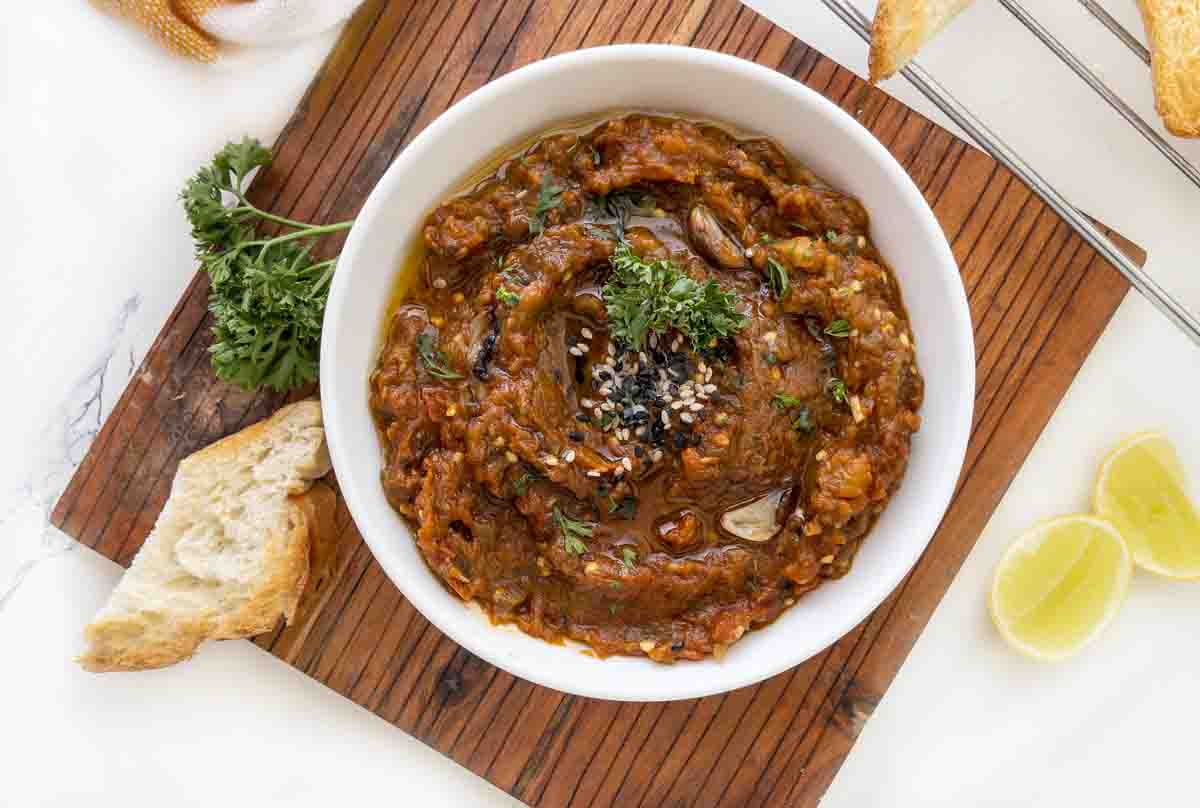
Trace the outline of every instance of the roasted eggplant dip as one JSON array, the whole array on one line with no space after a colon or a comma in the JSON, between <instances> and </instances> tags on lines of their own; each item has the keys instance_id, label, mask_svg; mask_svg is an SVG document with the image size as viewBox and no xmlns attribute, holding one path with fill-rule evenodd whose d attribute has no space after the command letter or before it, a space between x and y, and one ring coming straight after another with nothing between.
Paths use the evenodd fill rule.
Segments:
<instances>
[{"instance_id":1,"label":"roasted eggplant dip","mask_svg":"<svg viewBox=\"0 0 1200 808\"><path fill-rule=\"evenodd\" d=\"M371 386L371 406L387 448L382 482L392 506L415 525L416 543L432 571L461 599L478 603L491 617L546 640L584 642L598 655L644 655L659 662L720 656L748 630L764 626L825 580L847 574L857 549L902 481L924 389L896 279L870 242L867 212L858 201L828 186L766 139L738 139L714 125L634 114L608 120L589 130L548 135L428 216L410 287L394 309Z\"/></svg>"}]
</instances>

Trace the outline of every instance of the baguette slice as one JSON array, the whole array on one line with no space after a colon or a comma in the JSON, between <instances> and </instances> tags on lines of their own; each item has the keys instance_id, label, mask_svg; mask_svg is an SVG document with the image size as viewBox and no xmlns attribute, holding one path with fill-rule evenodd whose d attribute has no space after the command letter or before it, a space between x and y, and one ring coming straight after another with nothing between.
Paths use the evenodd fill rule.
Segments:
<instances>
[{"instance_id":1,"label":"baguette slice","mask_svg":"<svg viewBox=\"0 0 1200 808\"><path fill-rule=\"evenodd\" d=\"M1200 137L1200 4L1194 0L1138 0L1152 56L1152 69L1157 111L1172 134L1184 137Z\"/></svg>"},{"instance_id":2,"label":"baguette slice","mask_svg":"<svg viewBox=\"0 0 1200 808\"><path fill-rule=\"evenodd\" d=\"M971 4L974 0L879 0L873 24L869 61L870 82L875 83L891 77L908 63L922 46L939 32L956 16Z\"/></svg>"},{"instance_id":3,"label":"baguette slice","mask_svg":"<svg viewBox=\"0 0 1200 808\"><path fill-rule=\"evenodd\" d=\"M272 629L281 616L291 621L309 576L311 543L320 530L332 535L332 511L332 491L311 488L314 481L330 469L319 403L310 399L287 406L268 418L197 452L180 462L167 503L150 535L104 607L85 630L86 649L79 661L83 668L95 672L145 669L166 666L190 657L204 640L249 637Z\"/></svg>"}]
</instances>

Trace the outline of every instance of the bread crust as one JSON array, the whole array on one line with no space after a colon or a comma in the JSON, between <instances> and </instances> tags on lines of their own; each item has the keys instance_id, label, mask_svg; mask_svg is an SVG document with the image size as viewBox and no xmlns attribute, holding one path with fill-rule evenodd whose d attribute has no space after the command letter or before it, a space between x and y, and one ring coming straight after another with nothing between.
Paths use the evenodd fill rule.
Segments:
<instances>
[{"instance_id":1,"label":"bread crust","mask_svg":"<svg viewBox=\"0 0 1200 808\"><path fill-rule=\"evenodd\" d=\"M1200 137L1200 4L1177 0L1137 0L1151 50L1153 83L1157 110L1168 130L1174 135L1191 138Z\"/></svg>"},{"instance_id":2,"label":"bread crust","mask_svg":"<svg viewBox=\"0 0 1200 808\"><path fill-rule=\"evenodd\" d=\"M253 636L273 629L281 617L290 622L294 617L310 576L313 544L317 536L333 537L333 516L336 499L331 487L313 482L331 469L323 438L314 459L296 468L295 483L289 487L285 508L285 527L268 532L263 549L265 577L257 582L253 594L235 610L225 614L214 608L190 615L172 615L146 610L99 617L85 628L86 652L77 659L82 668L95 672L129 671L163 667L189 658L206 639L235 639ZM283 408L270 417L197 452L182 461L173 482L172 493L155 529L159 528L182 481L192 474L215 473L261 442L269 441L290 430L321 428L320 402L308 399Z\"/></svg>"},{"instance_id":3,"label":"bread crust","mask_svg":"<svg viewBox=\"0 0 1200 808\"><path fill-rule=\"evenodd\" d=\"M873 24L869 58L869 80L876 83L891 77L908 63L922 46L970 4L974 0L879 0Z\"/></svg>"}]
</instances>

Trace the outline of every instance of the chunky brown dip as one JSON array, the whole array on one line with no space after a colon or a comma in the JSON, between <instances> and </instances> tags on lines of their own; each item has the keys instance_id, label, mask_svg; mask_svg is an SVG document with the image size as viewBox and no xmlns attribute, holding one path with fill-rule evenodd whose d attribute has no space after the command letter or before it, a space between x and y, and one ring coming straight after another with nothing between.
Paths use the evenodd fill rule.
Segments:
<instances>
[{"instance_id":1,"label":"chunky brown dip","mask_svg":"<svg viewBox=\"0 0 1200 808\"><path fill-rule=\"evenodd\" d=\"M427 217L419 277L394 314L371 386L371 404L388 449L382 481L393 507L417 525L417 545L431 568L461 599L477 601L493 618L550 641L574 638L601 654L643 654L662 662L721 654L747 630L765 625L824 580L842 576L904 474L924 388L897 282L868 239L868 215L859 202L830 188L765 139L737 140L717 127L670 118L634 115L606 121L589 132L550 135ZM648 331L639 351L612 335L616 324L605 307L615 252L636 263L660 260L701 284L714 279L745 319L728 334L696 347L675 328Z\"/></svg>"}]
</instances>

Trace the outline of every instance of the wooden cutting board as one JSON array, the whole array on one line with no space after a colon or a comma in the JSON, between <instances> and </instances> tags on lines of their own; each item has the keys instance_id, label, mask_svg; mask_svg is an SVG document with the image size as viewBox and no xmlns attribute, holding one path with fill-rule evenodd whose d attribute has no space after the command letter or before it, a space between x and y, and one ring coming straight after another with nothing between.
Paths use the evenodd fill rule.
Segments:
<instances>
[{"instance_id":1,"label":"wooden cutting board","mask_svg":"<svg viewBox=\"0 0 1200 808\"><path fill-rule=\"evenodd\" d=\"M410 139L449 105L495 77L535 60L577 48L627 41L670 42L723 51L762 63L814 88L859 118L907 168L937 215L959 260L975 326L978 368L975 422L958 492L937 534L911 574L871 616L833 646L807 662L756 686L709 698L670 703L623 704L573 697L526 683L490 666L444 637L409 605L376 564L341 504L340 568L311 616L255 642L528 803L548 806L813 805L823 793L1127 288L1125 281L1008 171L733 0L398 0L369 3L354 17L275 146L276 163L255 182L252 197L263 207L293 218L322 222L352 217L392 159ZM281 404L278 395L245 393L214 380L207 361L206 277L195 277L55 508L53 522L83 543L127 565L156 520L181 457L265 415Z\"/></svg>"}]
</instances>

